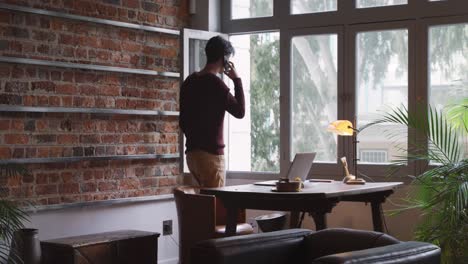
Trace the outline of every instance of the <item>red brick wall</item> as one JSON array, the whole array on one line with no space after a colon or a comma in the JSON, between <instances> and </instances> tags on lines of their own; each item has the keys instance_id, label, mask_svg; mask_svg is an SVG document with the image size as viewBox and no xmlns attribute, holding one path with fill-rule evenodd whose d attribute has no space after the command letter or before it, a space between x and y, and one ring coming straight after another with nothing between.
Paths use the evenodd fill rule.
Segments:
<instances>
[{"instance_id":1,"label":"red brick wall","mask_svg":"<svg viewBox=\"0 0 468 264\"><path fill-rule=\"evenodd\" d=\"M30 113L12 113L0 112L0 159L29 158L178 153L178 117L173 117L98 114ZM0 56L8 56L153 70L179 72L179 36L143 31L18 12L0 10ZM61 68L4 63L0 63L0 104L34 106L87 107L118 109L143 109L177 111L179 82L177 78ZM5 186L0 187L8 198L44 205L171 193L173 188L182 182L178 159L160 160L106 161L86 161L69 163L35 164L28 166L33 175L10 179ZM56 0L40 1L0 0L6 3L81 15L180 30L187 22L186 0L102 0L98 1Z\"/></svg>"}]
</instances>

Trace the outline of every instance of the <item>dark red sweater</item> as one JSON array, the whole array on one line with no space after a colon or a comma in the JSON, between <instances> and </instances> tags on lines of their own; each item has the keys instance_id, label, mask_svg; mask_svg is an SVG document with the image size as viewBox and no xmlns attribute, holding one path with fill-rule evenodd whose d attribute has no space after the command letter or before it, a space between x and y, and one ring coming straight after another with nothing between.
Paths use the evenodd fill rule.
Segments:
<instances>
[{"instance_id":1,"label":"dark red sweater","mask_svg":"<svg viewBox=\"0 0 468 264\"><path fill-rule=\"evenodd\" d=\"M202 74L194 73L188 77L183 83L181 87L180 98L180 115L179 124L186 137L186 152L196 149L203 150L216 155L224 155L224 143L223 132L225 111L227 111L237 118L243 118L245 114L245 100L241 80L240 78L234 79L235 91L235 97L230 93L229 89L219 77L213 74Z\"/></svg>"}]
</instances>

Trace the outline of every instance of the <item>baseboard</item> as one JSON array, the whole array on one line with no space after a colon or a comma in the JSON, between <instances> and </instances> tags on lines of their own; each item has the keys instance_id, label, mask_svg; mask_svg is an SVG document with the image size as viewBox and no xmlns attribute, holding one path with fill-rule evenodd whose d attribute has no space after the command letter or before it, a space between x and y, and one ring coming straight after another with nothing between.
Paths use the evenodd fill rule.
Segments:
<instances>
[{"instance_id":1,"label":"baseboard","mask_svg":"<svg viewBox=\"0 0 468 264\"><path fill-rule=\"evenodd\" d=\"M174 258L170 259L158 260L158 263L161 264L178 264L178 258Z\"/></svg>"}]
</instances>

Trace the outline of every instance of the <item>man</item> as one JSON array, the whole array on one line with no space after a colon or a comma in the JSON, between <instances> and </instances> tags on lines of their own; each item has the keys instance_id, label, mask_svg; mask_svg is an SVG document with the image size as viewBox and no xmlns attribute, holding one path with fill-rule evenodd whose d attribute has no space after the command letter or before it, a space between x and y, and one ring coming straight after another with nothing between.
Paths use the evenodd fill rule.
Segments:
<instances>
[{"instance_id":1,"label":"man","mask_svg":"<svg viewBox=\"0 0 468 264\"><path fill-rule=\"evenodd\" d=\"M207 63L203 69L190 75L182 85L180 95L180 119L179 124L186 137L186 157L188 168L201 187L217 187L224 186L225 178L224 146L223 132L225 111L237 118L243 118L245 113L245 100L241 80L236 71L233 63L229 61L229 57L234 54L234 49L231 43L219 36L210 39L205 48ZM216 75L224 72L234 83L234 97L225 83Z\"/></svg>"}]
</instances>

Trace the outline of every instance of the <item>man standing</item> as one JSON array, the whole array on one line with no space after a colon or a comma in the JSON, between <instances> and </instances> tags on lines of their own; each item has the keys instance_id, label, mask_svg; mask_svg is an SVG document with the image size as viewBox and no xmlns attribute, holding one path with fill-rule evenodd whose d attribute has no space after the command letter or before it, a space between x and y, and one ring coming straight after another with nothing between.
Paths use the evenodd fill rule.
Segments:
<instances>
[{"instance_id":1,"label":"man standing","mask_svg":"<svg viewBox=\"0 0 468 264\"><path fill-rule=\"evenodd\" d=\"M190 75L182 84L180 95L180 116L179 125L186 137L186 158L188 167L191 173L202 187L217 187L224 186L225 179L224 144L223 132L225 111L237 118L243 118L245 114L245 102L241 79L238 76L233 63L229 61L229 57L234 54L234 49L231 43L219 36L210 39L205 48L207 63L203 69ZM234 97L225 83L216 75L223 72L234 82Z\"/></svg>"}]
</instances>

